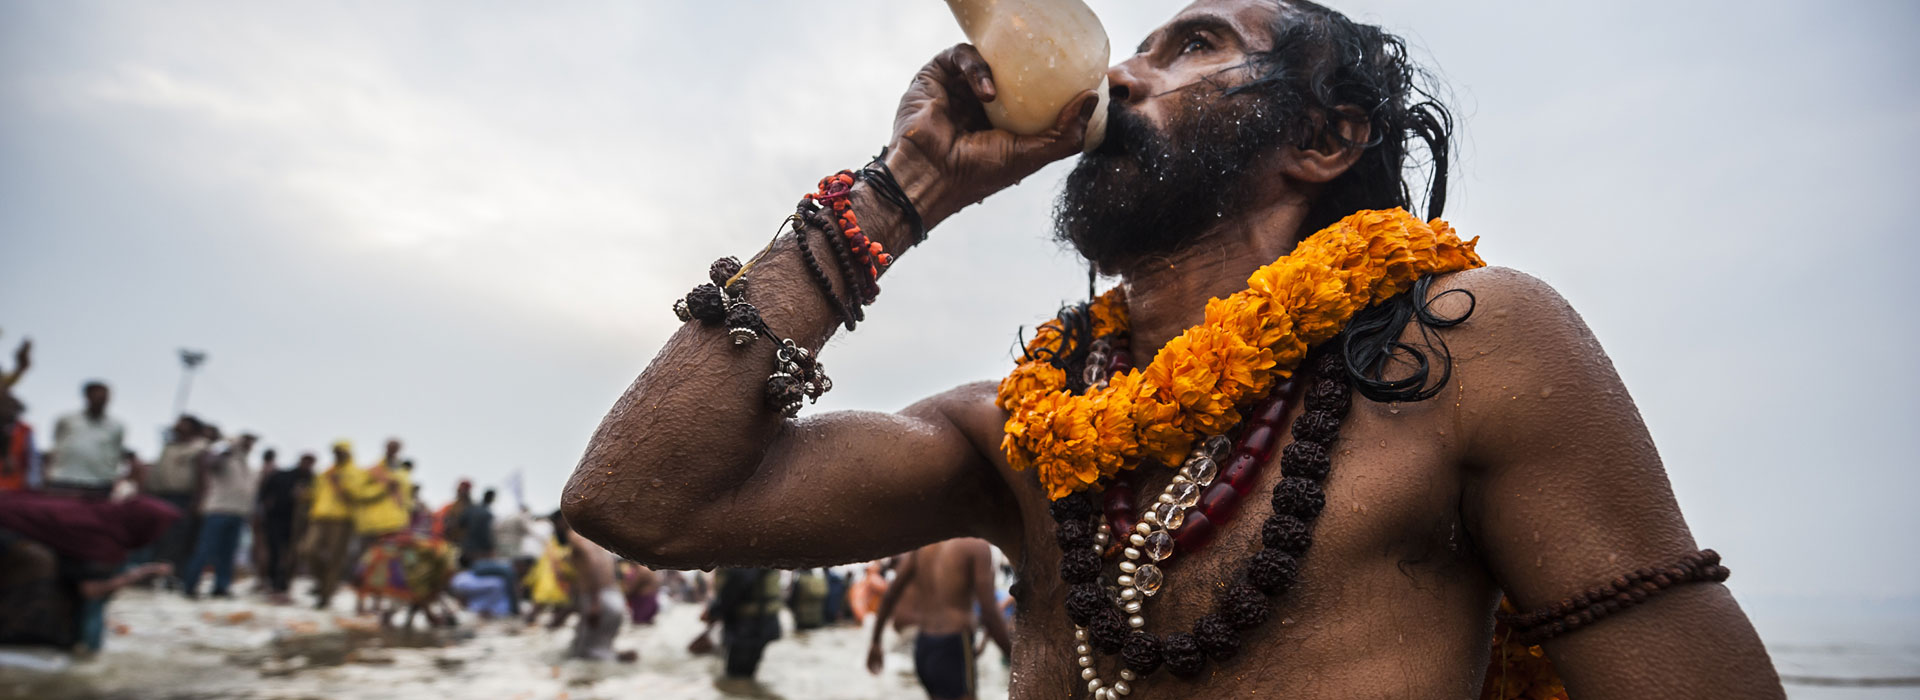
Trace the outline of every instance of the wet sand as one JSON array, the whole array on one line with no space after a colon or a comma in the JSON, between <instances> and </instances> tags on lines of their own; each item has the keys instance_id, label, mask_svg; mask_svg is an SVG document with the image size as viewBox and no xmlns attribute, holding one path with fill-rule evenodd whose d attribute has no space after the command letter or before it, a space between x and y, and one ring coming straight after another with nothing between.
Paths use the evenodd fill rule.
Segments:
<instances>
[{"instance_id":1,"label":"wet sand","mask_svg":"<svg viewBox=\"0 0 1920 700\"><path fill-rule=\"evenodd\" d=\"M865 670L866 631L849 626L794 634L789 619L784 637L767 648L756 686L716 683L721 662L716 656L690 656L685 647L702 628L697 607L667 603L652 627L624 627L615 648L639 650L637 664L562 660L572 629L529 628L516 621L480 621L468 615L454 632L424 631L424 619L410 632L381 632L371 619L350 616L351 596L338 596L332 611L268 604L255 598L193 602L176 595L135 590L120 594L109 609L109 639L101 655L52 672L0 665L0 698L41 700L218 698L307 699L371 697L432 700L475 697L503 700L793 698L925 698L913 676L909 649L889 631L887 670L877 678ZM989 649L978 661L981 698L1006 698L1007 676L997 650ZM58 663L59 656L35 653L30 659Z\"/></svg>"}]
</instances>

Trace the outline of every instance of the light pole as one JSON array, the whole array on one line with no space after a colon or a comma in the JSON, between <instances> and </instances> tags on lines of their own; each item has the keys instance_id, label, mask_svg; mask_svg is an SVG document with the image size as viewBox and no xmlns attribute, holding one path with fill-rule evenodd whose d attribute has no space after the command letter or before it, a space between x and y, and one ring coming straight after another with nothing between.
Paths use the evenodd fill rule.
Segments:
<instances>
[{"instance_id":1,"label":"light pole","mask_svg":"<svg viewBox=\"0 0 1920 700\"><path fill-rule=\"evenodd\" d=\"M182 348L178 353L183 366L183 372L176 398L176 417L184 414L193 375L196 370L207 358L207 352Z\"/></svg>"}]
</instances>

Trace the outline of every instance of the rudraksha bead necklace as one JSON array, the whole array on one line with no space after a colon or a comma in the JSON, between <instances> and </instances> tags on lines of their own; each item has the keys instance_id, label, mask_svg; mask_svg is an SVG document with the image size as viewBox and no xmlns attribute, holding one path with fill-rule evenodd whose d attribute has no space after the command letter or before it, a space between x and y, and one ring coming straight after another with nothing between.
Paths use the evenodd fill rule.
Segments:
<instances>
[{"instance_id":1,"label":"rudraksha bead necklace","mask_svg":"<svg viewBox=\"0 0 1920 700\"><path fill-rule=\"evenodd\" d=\"M1174 478L1136 520L1131 489L1122 482L1109 485L1098 512L1084 493L1056 500L1050 511L1057 523L1056 537L1063 551L1060 573L1068 585L1067 614L1075 626L1075 654L1081 677L1095 700L1113 700L1131 695L1135 681L1165 666L1177 677L1192 678L1203 672L1206 660L1225 661L1238 653L1240 633L1262 624L1270 615L1269 597L1282 595L1292 589L1325 498L1320 486L1330 470L1330 446L1350 405L1344 364L1338 353L1323 350L1310 360L1312 382L1281 381L1251 407L1235 438L1217 434L1195 446ZM1258 486L1258 471L1272 455L1300 385L1306 387L1306 411L1294 421L1294 442L1281 451L1282 477L1272 491L1273 511L1261 529L1261 547L1218 594L1212 611L1195 621L1190 631L1158 636L1146 630L1145 605L1167 584L1163 568L1176 552L1191 554L1205 546L1236 511L1240 496ZM1131 369L1124 338L1095 339L1080 371L1087 386L1101 387L1111 374ZM1096 667L1096 654L1120 655L1123 666L1114 680L1103 679ZM1101 584L1102 558L1118 553L1120 559L1112 587Z\"/></svg>"}]
</instances>

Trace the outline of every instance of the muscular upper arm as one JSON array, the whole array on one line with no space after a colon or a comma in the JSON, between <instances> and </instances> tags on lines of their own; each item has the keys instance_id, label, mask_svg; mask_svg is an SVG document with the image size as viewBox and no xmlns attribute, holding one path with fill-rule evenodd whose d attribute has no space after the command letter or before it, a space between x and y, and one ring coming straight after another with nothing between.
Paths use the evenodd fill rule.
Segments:
<instances>
[{"instance_id":1,"label":"muscular upper arm","mask_svg":"<svg viewBox=\"0 0 1920 700\"><path fill-rule=\"evenodd\" d=\"M1463 513L1496 580L1522 610L1550 605L1634 569L1669 563L1695 547L1648 431L1613 366L1578 314L1546 283L1511 270L1489 269L1456 275L1443 285L1467 288L1477 296L1477 309L1470 321L1448 335L1456 363L1455 383L1439 400L1456 400L1467 436L1468 474ZM1742 612L1722 585L1691 585L1546 645L1576 698L1770 696L1780 693L1768 659Z\"/></svg>"},{"instance_id":2,"label":"muscular upper arm","mask_svg":"<svg viewBox=\"0 0 1920 700\"><path fill-rule=\"evenodd\" d=\"M994 463L981 453L963 422L987 419L981 407L992 409L990 385L968 385L928 398L897 413L840 411L792 420L778 430L749 477L738 483L706 492L712 496L692 509L683 504L648 504L648 489L633 489L635 502L622 509L626 518L645 518L649 510L678 513L685 522L673 522L671 537L632 538L647 543L643 551L620 552L650 565L683 568L746 564L791 568L876 559L936 541L1001 529L994 514L1013 511L1011 497ZM616 536L605 539L619 551L625 538ZM610 471L604 477L611 482L622 477ZM609 488L603 493L626 493L629 489Z\"/></svg>"}]
</instances>

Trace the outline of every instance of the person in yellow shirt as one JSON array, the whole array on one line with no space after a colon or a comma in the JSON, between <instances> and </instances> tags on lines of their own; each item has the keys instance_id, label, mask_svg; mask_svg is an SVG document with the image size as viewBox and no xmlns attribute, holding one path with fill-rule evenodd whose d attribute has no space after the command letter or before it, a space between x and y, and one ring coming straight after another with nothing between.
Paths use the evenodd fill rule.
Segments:
<instances>
[{"instance_id":1,"label":"person in yellow shirt","mask_svg":"<svg viewBox=\"0 0 1920 700\"><path fill-rule=\"evenodd\" d=\"M381 548L384 539L407 531L410 519L411 504L411 478L401 466L400 453L403 444L397 439L388 439L382 460L361 472L353 480L342 480L343 492L352 504L354 529L362 544L362 554L357 558L352 577L357 593L355 607L356 614L368 614L367 597L381 598L368 584L368 568L375 549Z\"/></svg>"},{"instance_id":2,"label":"person in yellow shirt","mask_svg":"<svg viewBox=\"0 0 1920 700\"><path fill-rule=\"evenodd\" d=\"M400 466L399 454L402 444L398 439L387 441L384 460L359 473L356 479L342 481L346 494L355 507L353 513L354 528L357 534L369 542L382 536L405 530L408 526L411 507L411 477Z\"/></svg>"},{"instance_id":3,"label":"person in yellow shirt","mask_svg":"<svg viewBox=\"0 0 1920 700\"><path fill-rule=\"evenodd\" d=\"M564 528L563 516L556 510L548 519L554 524L553 534L548 540L545 551L523 578L523 582L534 604L526 619L526 624L534 625L542 612L552 611L552 620L549 627L555 629L562 627L575 608L572 592L575 585L576 573L573 562L571 532Z\"/></svg>"},{"instance_id":4,"label":"person in yellow shirt","mask_svg":"<svg viewBox=\"0 0 1920 700\"><path fill-rule=\"evenodd\" d=\"M333 464L313 480L305 546L309 570L315 578L313 593L316 599L315 609L326 609L347 567L350 546L354 532L354 508L346 487L363 481L364 471L354 465L351 444L342 439L332 446Z\"/></svg>"}]
</instances>

